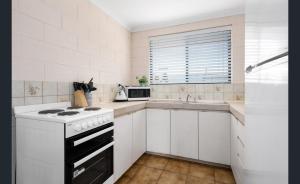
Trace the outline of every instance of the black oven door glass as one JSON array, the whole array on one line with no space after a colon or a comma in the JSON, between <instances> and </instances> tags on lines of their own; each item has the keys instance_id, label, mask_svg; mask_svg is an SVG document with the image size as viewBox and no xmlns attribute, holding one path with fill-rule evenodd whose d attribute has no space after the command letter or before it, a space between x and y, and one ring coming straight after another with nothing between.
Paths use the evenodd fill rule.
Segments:
<instances>
[{"instance_id":1,"label":"black oven door glass","mask_svg":"<svg viewBox=\"0 0 300 184\"><path fill-rule=\"evenodd\" d=\"M74 169L73 168L72 184L99 184L105 182L113 173L113 146L112 146L101 153Z\"/></svg>"}]
</instances>

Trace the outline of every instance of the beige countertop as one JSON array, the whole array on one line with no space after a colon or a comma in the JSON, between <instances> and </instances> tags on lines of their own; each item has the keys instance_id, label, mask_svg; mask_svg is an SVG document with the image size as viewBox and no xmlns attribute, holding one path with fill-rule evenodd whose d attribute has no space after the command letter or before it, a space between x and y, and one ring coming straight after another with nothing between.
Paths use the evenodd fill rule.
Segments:
<instances>
[{"instance_id":1,"label":"beige countertop","mask_svg":"<svg viewBox=\"0 0 300 184\"><path fill-rule=\"evenodd\" d=\"M244 111L245 105L243 101L228 101L227 103L229 104L230 108L230 112L240 121L244 124L245 120L245 109Z\"/></svg>"},{"instance_id":2,"label":"beige countertop","mask_svg":"<svg viewBox=\"0 0 300 184\"><path fill-rule=\"evenodd\" d=\"M151 100L149 101L143 101L121 102L107 102L96 104L95 105L105 108L109 108L114 109L114 116L116 117L133 112L146 108L172 109L176 109L199 110L222 111L228 111L232 113L236 118L242 122L244 122L244 104L243 102L233 101L224 102L218 101L203 101L195 103L191 102L189 103L181 102L173 100Z\"/></svg>"}]
</instances>

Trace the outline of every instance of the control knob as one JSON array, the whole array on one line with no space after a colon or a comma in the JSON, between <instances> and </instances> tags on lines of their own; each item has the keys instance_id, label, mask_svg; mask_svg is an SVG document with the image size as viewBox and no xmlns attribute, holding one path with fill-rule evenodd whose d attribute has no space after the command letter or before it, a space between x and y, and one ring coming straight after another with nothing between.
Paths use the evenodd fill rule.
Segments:
<instances>
[{"instance_id":1,"label":"control knob","mask_svg":"<svg viewBox=\"0 0 300 184\"><path fill-rule=\"evenodd\" d=\"M87 123L85 122L81 124L82 128L82 129L86 129L87 127Z\"/></svg>"},{"instance_id":2,"label":"control knob","mask_svg":"<svg viewBox=\"0 0 300 184\"><path fill-rule=\"evenodd\" d=\"M81 130L81 125L79 124L77 124L73 126L73 129L78 132L79 131Z\"/></svg>"},{"instance_id":3,"label":"control knob","mask_svg":"<svg viewBox=\"0 0 300 184\"><path fill-rule=\"evenodd\" d=\"M93 126L93 122L91 121L89 121L88 124L89 127L92 127Z\"/></svg>"}]
</instances>

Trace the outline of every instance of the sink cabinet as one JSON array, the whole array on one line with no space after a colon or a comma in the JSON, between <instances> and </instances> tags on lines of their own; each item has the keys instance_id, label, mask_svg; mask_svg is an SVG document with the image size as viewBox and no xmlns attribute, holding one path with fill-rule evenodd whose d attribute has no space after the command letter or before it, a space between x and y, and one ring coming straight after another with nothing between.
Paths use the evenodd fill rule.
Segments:
<instances>
[{"instance_id":1,"label":"sink cabinet","mask_svg":"<svg viewBox=\"0 0 300 184\"><path fill-rule=\"evenodd\" d=\"M222 111L207 111L185 110L177 110L147 109L147 151L158 153L168 154L192 159L216 163L230 165L230 114Z\"/></svg>"},{"instance_id":2,"label":"sink cabinet","mask_svg":"<svg viewBox=\"0 0 300 184\"><path fill-rule=\"evenodd\" d=\"M188 158L197 159L198 159L198 113L197 111L185 110L171 110L171 154L174 155Z\"/></svg>"},{"instance_id":3,"label":"sink cabinet","mask_svg":"<svg viewBox=\"0 0 300 184\"><path fill-rule=\"evenodd\" d=\"M199 160L223 164L230 165L230 114L226 112L215 112L211 111L203 112L199 111Z\"/></svg>"},{"instance_id":4,"label":"sink cabinet","mask_svg":"<svg viewBox=\"0 0 300 184\"><path fill-rule=\"evenodd\" d=\"M170 110L156 109L147 109L147 151L152 152L167 154L170 154L170 130L171 126L170 117Z\"/></svg>"}]
</instances>

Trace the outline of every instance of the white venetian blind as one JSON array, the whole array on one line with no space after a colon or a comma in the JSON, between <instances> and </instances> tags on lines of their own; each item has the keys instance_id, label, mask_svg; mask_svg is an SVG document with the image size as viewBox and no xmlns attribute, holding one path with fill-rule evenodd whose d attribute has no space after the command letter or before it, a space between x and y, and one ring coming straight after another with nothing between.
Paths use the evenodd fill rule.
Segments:
<instances>
[{"instance_id":1,"label":"white venetian blind","mask_svg":"<svg viewBox=\"0 0 300 184\"><path fill-rule=\"evenodd\" d=\"M231 83L231 26L227 26L225 27L219 27L174 34L150 37L150 84L163 84L186 83Z\"/></svg>"}]
</instances>

